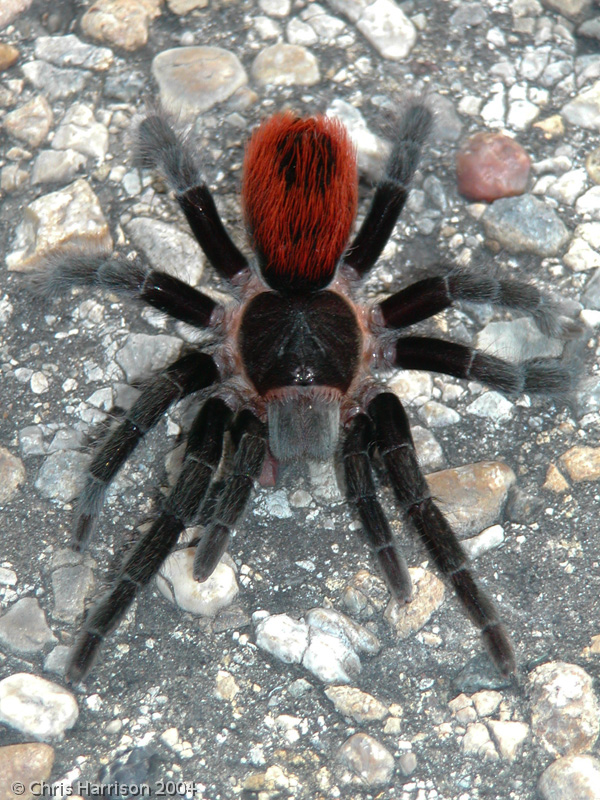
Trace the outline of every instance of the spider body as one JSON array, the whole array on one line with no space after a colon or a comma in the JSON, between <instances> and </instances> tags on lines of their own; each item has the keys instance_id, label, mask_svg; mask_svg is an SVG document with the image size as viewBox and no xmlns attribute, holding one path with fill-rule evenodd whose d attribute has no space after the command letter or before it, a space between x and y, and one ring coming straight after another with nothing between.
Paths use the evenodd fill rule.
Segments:
<instances>
[{"instance_id":1,"label":"spider body","mask_svg":"<svg viewBox=\"0 0 600 800\"><path fill-rule=\"evenodd\" d=\"M49 295L77 285L94 285L129 295L193 326L214 331L215 343L208 353L192 349L150 380L119 426L102 442L90 464L86 484L79 499L74 532L75 547L83 547L94 528L109 484L140 441L172 404L193 393L202 392L203 403L189 431L181 472L152 524L127 554L112 587L89 612L67 668L67 678L80 681L88 672L101 642L118 624L140 588L155 576L186 526L202 523L205 527L195 552L194 576L202 581L212 573L228 544L230 533L240 520L269 450L278 461L341 458L347 498L362 522L363 533L395 598L403 604L412 598L410 576L377 495L372 460L378 455L404 517L421 537L431 559L456 592L471 620L480 630L495 664L505 675L516 669L512 647L493 603L471 575L465 554L448 522L432 500L416 455L407 416L398 398L385 390L376 369L426 369L482 382L508 393L528 392L565 393L574 370L557 359L534 359L515 365L459 344L399 332L461 300L495 303L530 314L546 334L569 337L575 330L532 285L441 268L440 275L421 280L370 306L357 302L353 285L374 266L402 210L431 122L431 113L422 104L412 104L401 119L389 162L359 231L351 238L356 212L358 188L355 155L342 124L322 117L303 119L282 113L265 122L251 138L245 158L242 203L256 260L251 263L228 236L190 148L159 114L143 120L138 133L141 164L163 171L192 230L216 272L234 287L235 299L226 307L176 278L119 255L91 257L71 249L55 255L39 280ZM229 438L233 455L224 459L224 439Z\"/></svg>"}]
</instances>

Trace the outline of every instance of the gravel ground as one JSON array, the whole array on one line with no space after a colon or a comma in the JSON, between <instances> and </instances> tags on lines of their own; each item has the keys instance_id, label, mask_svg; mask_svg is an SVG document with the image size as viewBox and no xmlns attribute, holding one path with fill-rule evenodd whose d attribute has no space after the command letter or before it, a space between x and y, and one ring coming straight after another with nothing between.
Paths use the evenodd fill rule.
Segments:
<instances>
[{"instance_id":1,"label":"gravel ground","mask_svg":"<svg viewBox=\"0 0 600 800\"><path fill-rule=\"evenodd\" d=\"M0 54L0 248L6 261L0 277L0 362L3 374L0 426L0 605L0 774L22 780L148 783L153 794L193 794L199 798L420 798L599 798L598 703L593 692L600 673L599 377L596 361L600 297L600 7L584 0L483 0L479 2L279 2L103 0L86 12L84 3L11 0L0 11ZM151 173L136 169L131 158L132 120L159 96L190 126L225 223L244 248L238 192L244 141L261 118L286 105L304 114L329 110L343 117L358 140L363 209L406 96L424 97L436 113L436 129L425 149L411 199L396 232L364 286L365 297L384 296L443 262L529 278L587 326L577 345L583 381L568 398L506 400L474 383L408 373L393 385L406 401L425 471L466 467L443 475L438 494L476 561L473 567L500 607L518 656L517 679L502 681L482 652L482 643L449 591L444 596L428 569L413 573L423 617L402 640L385 612L388 599L331 469L292 467L281 473L276 488L259 488L229 550L240 593L212 618L187 612L152 587L142 593L122 626L110 636L86 684L72 688L61 679L66 651L80 626L84 605L100 592L169 481L193 403L181 404L145 440L114 483L88 554L80 558L68 550L73 505L94 437L135 395L128 385L174 357L191 330L111 294L86 292L42 302L25 285L39 253L77 235L85 245L114 242L124 253L136 248L151 264L174 270L217 299L225 290L198 251L175 204ZM525 206L472 204L456 191L455 155L463 140L480 130L502 130L519 141L534 162ZM528 323L484 305L464 305L435 318L428 331L506 355L559 353L563 343L545 340ZM410 566L428 567L425 551L398 520L388 486L381 493ZM467 467L482 461L498 462L492 474ZM451 481L468 473L464 497ZM182 56L179 47L220 48ZM201 65L197 84L190 75L194 58ZM309 638L319 653L306 657Z\"/></svg>"}]
</instances>

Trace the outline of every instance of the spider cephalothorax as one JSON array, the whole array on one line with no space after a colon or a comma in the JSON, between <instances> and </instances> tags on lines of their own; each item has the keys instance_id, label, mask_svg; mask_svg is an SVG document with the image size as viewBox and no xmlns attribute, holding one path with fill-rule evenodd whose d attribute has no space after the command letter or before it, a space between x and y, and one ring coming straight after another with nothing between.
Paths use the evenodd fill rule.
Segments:
<instances>
[{"instance_id":1,"label":"spider cephalothorax","mask_svg":"<svg viewBox=\"0 0 600 800\"><path fill-rule=\"evenodd\" d=\"M200 391L204 400L189 432L181 473L150 526L128 553L111 588L89 612L66 672L71 681L85 678L101 641L118 624L140 588L156 574L186 526L201 523L206 527L195 551L194 574L199 581L208 578L225 551L231 530L238 523L269 450L280 461L339 458L343 463L347 497L361 519L364 535L394 596L401 604L411 600L410 576L376 493L372 462L378 454L403 514L417 531L434 563L454 588L472 621L481 631L494 662L505 675L516 669L512 647L492 602L470 574L465 553L446 519L433 501L416 456L406 413L397 397L383 388L376 369L424 369L478 381L511 394L526 392L564 393L569 387L573 371L558 360L538 358L514 365L460 344L397 332L460 301L491 302L530 314L544 333L569 336L574 330L531 285L451 269L414 283L377 304L361 305L355 300L353 285L373 267L393 229L404 204L431 122L431 112L419 103L405 109L385 173L376 188L372 203L355 237L351 238L357 203L357 175L354 151L343 125L325 117L301 119L287 113L274 116L257 129L246 150L242 202L256 261L249 261L227 235L188 142L178 137L160 114L150 115L140 125L138 135L142 164L162 170L199 243L216 272L237 287L231 303L223 306L169 274L146 267L139 258L91 257L72 250L53 255L39 281L50 295L76 285L96 285L136 297L183 322L215 332L210 351L191 350L150 380L122 422L103 441L91 462L85 487L79 499L74 541L81 548L94 528L108 485L146 432L154 426L173 402ZM234 454L223 458L226 435Z\"/></svg>"}]
</instances>

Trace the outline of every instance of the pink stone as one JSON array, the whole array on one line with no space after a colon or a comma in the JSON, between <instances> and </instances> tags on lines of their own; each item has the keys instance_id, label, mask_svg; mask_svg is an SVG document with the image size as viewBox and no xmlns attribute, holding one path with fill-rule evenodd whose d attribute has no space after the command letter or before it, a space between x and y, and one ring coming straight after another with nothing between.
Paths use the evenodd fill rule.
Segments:
<instances>
[{"instance_id":1,"label":"pink stone","mask_svg":"<svg viewBox=\"0 0 600 800\"><path fill-rule=\"evenodd\" d=\"M463 146L457 154L456 161L458 188L462 195L472 200L491 202L496 199L522 194L526 190L531 164L531 160L523 147L513 139L497 132L480 132L471 137Z\"/></svg>"}]
</instances>

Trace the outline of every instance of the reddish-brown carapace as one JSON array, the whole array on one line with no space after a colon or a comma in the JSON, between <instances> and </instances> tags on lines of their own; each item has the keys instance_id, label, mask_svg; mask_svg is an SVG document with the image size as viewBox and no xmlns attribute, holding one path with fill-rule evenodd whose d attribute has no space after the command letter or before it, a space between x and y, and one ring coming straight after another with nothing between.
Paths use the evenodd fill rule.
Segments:
<instances>
[{"instance_id":1,"label":"reddish-brown carapace","mask_svg":"<svg viewBox=\"0 0 600 800\"><path fill-rule=\"evenodd\" d=\"M242 190L242 200L246 219L262 273L270 286L284 292L314 291L324 287L332 280L337 264L346 248L356 215L358 186L355 149L343 124L338 120L322 116L303 119L288 112L278 114L264 122L253 135L246 149Z\"/></svg>"}]
</instances>

